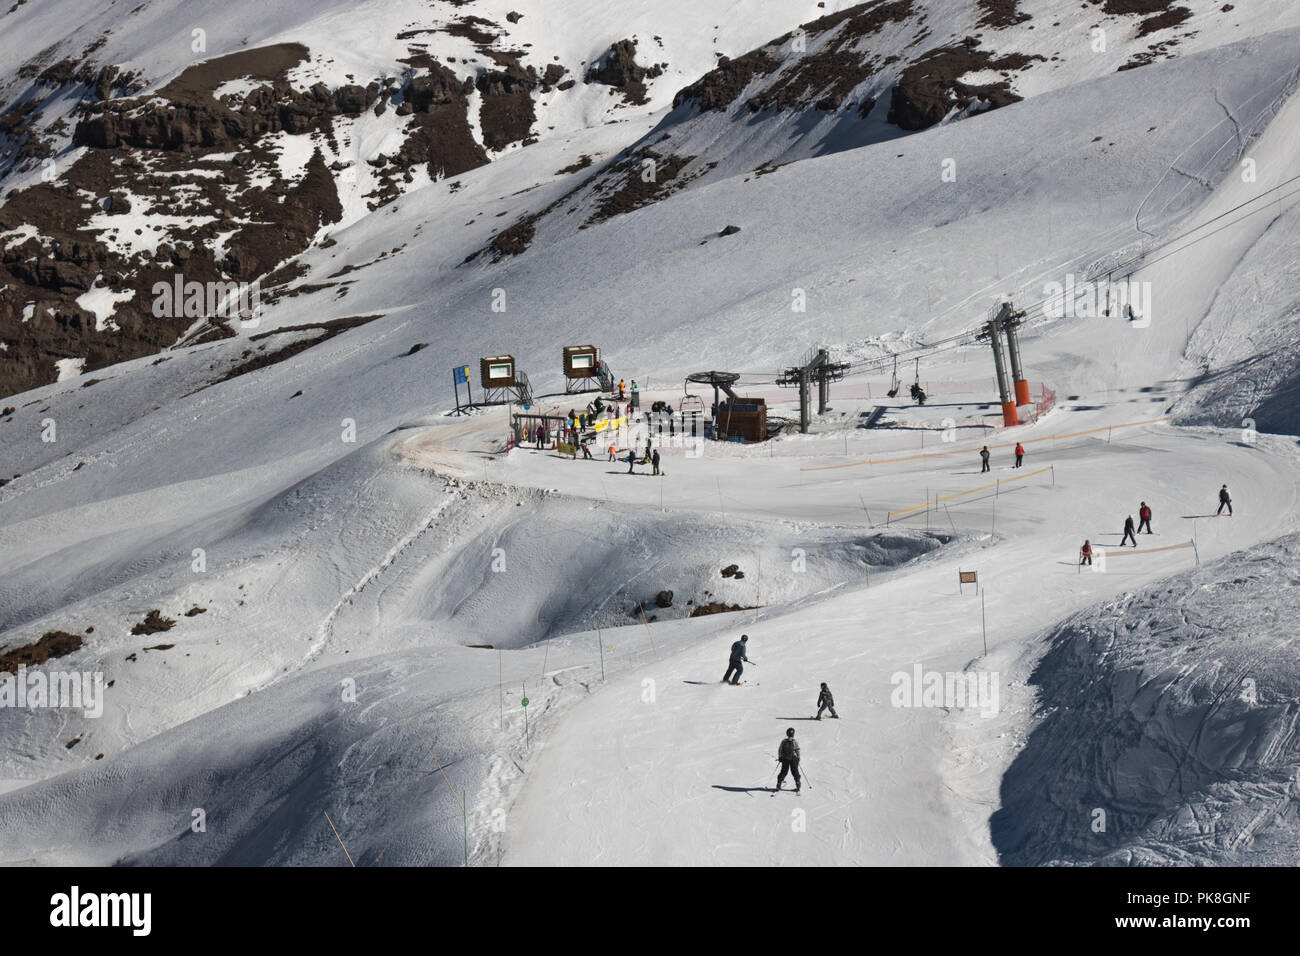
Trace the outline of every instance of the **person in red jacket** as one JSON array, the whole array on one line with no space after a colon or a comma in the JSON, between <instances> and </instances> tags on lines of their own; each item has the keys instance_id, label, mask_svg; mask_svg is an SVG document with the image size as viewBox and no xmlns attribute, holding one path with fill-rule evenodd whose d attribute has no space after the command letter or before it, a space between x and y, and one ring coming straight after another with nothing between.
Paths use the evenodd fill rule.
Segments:
<instances>
[{"instance_id":1,"label":"person in red jacket","mask_svg":"<svg viewBox=\"0 0 1300 956\"><path fill-rule=\"evenodd\" d=\"M1018 468L1022 466L1022 463L1025 452L1023 445L1018 442L1014 450L1015 456L1015 467Z\"/></svg>"},{"instance_id":2,"label":"person in red jacket","mask_svg":"<svg viewBox=\"0 0 1300 956\"><path fill-rule=\"evenodd\" d=\"M1144 501L1140 503L1139 515L1140 521L1138 529L1138 533L1143 533L1144 528L1146 534L1153 534L1150 524L1152 513L1150 508Z\"/></svg>"},{"instance_id":3,"label":"person in red jacket","mask_svg":"<svg viewBox=\"0 0 1300 956\"><path fill-rule=\"evenodd\" d=\"M1090 566L1092 565L1092 550L1089 539L1085 541L1080 551L1081 560L1080 561L1080 565L1087 564Z\"/></svg>"}]
</instances>

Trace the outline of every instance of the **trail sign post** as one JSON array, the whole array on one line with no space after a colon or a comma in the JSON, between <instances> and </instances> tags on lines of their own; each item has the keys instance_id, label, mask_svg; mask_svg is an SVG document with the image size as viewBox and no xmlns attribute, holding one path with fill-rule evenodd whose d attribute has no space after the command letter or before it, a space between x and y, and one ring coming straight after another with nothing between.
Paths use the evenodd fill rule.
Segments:
<instances>
[{"instance_id":1,"label":"trail sign post","mask_svg":"<svg viewBox=\"0 0 1300 956\"><path fill-rule=\"evenodd\" d=\"M455 415L468 414L468 410L472 405L472 395L469 376L470 366L464 365L453 368L453 382L456 398ZM466 404L462 406L459 395L459 386L462 382L466 385L467 395Z\"/></svg>"},{"instance_id":2,"label":"trail sign post","mask_svg":"<svg viewBox=\"0 0 1300 956\"><path fill-rule=\"evenodd\" d=\"M964 593L964 585L968 583L975 585L977 595L979 592L979 587L976 571L967 571L959 570L959 593Z\"/></svg>"}]
</instances>

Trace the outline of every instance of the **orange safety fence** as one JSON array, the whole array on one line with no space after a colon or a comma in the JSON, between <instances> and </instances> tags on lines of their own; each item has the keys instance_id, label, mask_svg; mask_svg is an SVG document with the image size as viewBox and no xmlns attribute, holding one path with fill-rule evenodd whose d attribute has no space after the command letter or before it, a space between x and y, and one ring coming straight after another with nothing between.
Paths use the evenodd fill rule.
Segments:
<instances>
[{"instance_id":1,"label":"orange safety fence","mask_svg":"<svg viewBox=\"0 0 1300 956\"><path fill-rule=\"evenodd\" d=\"M1000 488L1000 484L1022 480L1051 471L1054 478L1054 465L1050 465L1036 471L1017 476L1011 478L999 479L992 483L983 485L976 488L932 499L922 505L912 506L887 512L887 523L896 515L905 515L917 513L928 509L932 504L937 505L944 502L971 495L990 489Z\"/></svg>"},{"instance_id":2,"label":"orange safety fence","mask_svg":"<svg viewBox=\"0 0 1300 956\"><path fill-rule=\"evenodd\" d=\"M1195 548L1195 542L1190 540L1184 543L1145 549L1125 549L1121 546L1108 547L1104 546L1094 546L1093 551L1094 556L1104 552L1106 558L1129 555L1154 553L1176 549Z\"/></svg>"},{"instance_id":3,"label":"orange safety fence","mask_svg":"<svg viewBox=\"0 0 1300 956\"><path fill-rule=\"evenodd\" d=\"M1017 442L1008 442L986 446L991 449L1013 447L1018 443L1027 445L1040 442L1064 439L1111 431L1117 428L1131 427L1168 421L1173 416L1164 416L1159 418L1099 427L1070 433L1021 439ZM972 453L972 448L968 446L961 448L942 452L922 453L903 457L884 459L874 459L823 466L801 467L800 472L832 470L868 465L896 463L924 459Z\"/></svg>"}]
</instances>

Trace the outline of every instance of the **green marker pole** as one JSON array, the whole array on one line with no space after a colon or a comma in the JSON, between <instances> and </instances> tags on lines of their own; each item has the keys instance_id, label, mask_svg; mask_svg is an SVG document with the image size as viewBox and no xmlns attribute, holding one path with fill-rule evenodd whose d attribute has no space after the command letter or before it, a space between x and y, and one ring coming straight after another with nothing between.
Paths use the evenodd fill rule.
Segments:
<instances>
[{"instance_id":1,"label":"green marker pole","mask_svg":"<svg viewBox=\"0 0 1300 956\"><path fill-rule=\"evenodd\" d=\"M529 703L529 700L526 695L526 686L523 692L525 696L521 699L521 704L524 709L525 723L525 731L526 747L529 742L529 731L527 713L526 709Z\"/></svg>"}]
</instances>

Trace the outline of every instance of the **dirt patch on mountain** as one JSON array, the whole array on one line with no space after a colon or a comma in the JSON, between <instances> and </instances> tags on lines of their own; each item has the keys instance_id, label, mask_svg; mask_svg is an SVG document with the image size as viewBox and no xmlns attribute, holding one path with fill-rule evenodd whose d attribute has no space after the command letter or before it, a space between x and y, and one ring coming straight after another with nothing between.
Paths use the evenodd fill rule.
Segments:
<instances>
[{"instance_id":1,"label":"dirt patch on mountain","mask_svg":"<svg viewBox=\"0 0 1300 956\"><path fill-rule=\"evenodd\" d=\"M144 620L131 627L131 635L146 635L164 631L171 629L176 623L174 619L163 617L158 608L148 611Z\"/></svg>"},{"instance_id":2,"label":"dirt patch on mountain","mask_svg":"<svg viewBox=\"0 0 1300 956\"><path fill-rule=\"evenodd\" d=\"M611 179L621 177L621 182L599 198L595 211L584 225L589 226L637 209L661 199L685 185L687 178L678 181L679 174L696 157L672 155L663 156L647 148L607 170Z\"/></svg>"},{"instance_id":3,"label":"dirt patch on mountain","mask_svg":"<svg viewBox=\"0 0 1300 956\"><path fill-rule=\"evenodd\" d=\"M305 48L289 45L239 53L188 69L165 89L181 99L128 99L88 105L73 140L89 148L52 183L43 182L11 194L0 208L0 231L19 234L0 248L0 391L10 394L54 381L57 359L83 357L85 372L167 348L198 319L208 318L208 337L228 335L223 316L194 315L155 296L155 287L169 288L178 275L184 283L250 283L305 249L323 225L341 219L342 210L331 173L317 149L295 182L280 171L278 151L260 137L269 131L300 132L328 128L333 115L362 108L371 93L360 87L302 93L290 90L282 72L305 57ZM239 100L213 98L214 84L248 74L274 77ZM115 295L110 313L97 315L76 301L94 288ZM139 219L167 222L145 239ZM129 208L135 220L134 230L115 217Z\"/></svg>"},{"instance_id":4,"label":"dirt patch on mountain","mask_svg":"<svg viewBox=\"0 0 1300 956\"><path fill-rule=\"evenodd\" d=\"M978 71L1012 72L1028 68L1034 60L1044 60L1041 56L1015 53L999 57L978 49L979 41L969 37L958 44L929 51L902 71L893 89L887 121L909 131L923 130L937 124L952 112L978 107L982 110L991 110L1020 101L1021 97L1012 91L1009 77L995 83L971 84L961 82L959 77Z\"/></svg>"},{"instance_id":5,"label":"dirt patch on mountain","mask_svg":"<svg viewBox=\"0 0 1300 956\"><path fill-rule=\"evenodd\" d=\"M997 29L1007 28L1032 19L1030 15L1019 10L1019 0L977 0L977 5L981 11L981 19L977 22L979 26Z\"/></svg>"},{"instance_id":6,"label":"dirt patch on mountain","mask_svg":"<svg viewBox=\"0 0 1300 956\"><path fill-rule=\"evenodd\" d=\"M674 109L687 102L694 103L701 112L725 110L731 106L754 79L771 74L781 66L781 59L761 49L752 51L734 59L721 58L715 68L690 85L679 91L673 101Z\"/></svg>"},{"instance_id":7,"label":"dirt patch on mountain","mask_svg":"<svg viewBox=\"0 0 1300 956\"><path fill-rule=\"evenodd\" d=\"M284 361L308 349L324 343L343 332L383 317L381 314L347 317L312 325L292 326L261 333L250 337L250 342L275 336L307 332L312 334L275 349L268 350L266 345L260 346L257 354L232 368L211 384L217 384Z\"/></svg>"},{"instance_id":8,"label":"dirt patch on mountain","mask_svg":"<svg viewBox=\"0 0 1300 956\"><path fill-rule=\"evenodd\" d=\"M31 667L45 662L50 659L65 656L81 648L84 642L81 636L61 631L52 631L46 633L36 642L6 652L0 656L0 673L17 673L19 666Z\"/></svg>"},{"instance_id":9,"label":"dirt patch on mountain","mask_svg":"<svg viewBox=\"0 0 1300 956\"><path fill-rule=\"evenodd\" d=\"M624 39L613 44L586 73L585 82L592 84L601 84L611 87L611 94L621 93L626 103L634 105L647 103L646 81L660 76L664 70L658 65L643 67L636 62L636 40Z\"/></svg>"},{"instance_id":10,"label":"dirt patch on mountain","mask_svg":"<svg viewBox=\"0 0 1300 956\"><path fill-rule=\"evenodd\" d=\"M491 56L501 69L487 71L479 75L475 85L482 97L480 108L480 127L484 143L490 150L498 151L516 142L528 143L535 120L535 113L532 96L539 83L534 68L523 68L516 54L493 51Z\"/></svg>"},{"instance_id":11,"label":"dirt patch on mountain","mask_svg":"<svg viewBox=\"0 0 1300 956\"><path fill-rule=\"evenodd\" d=\"M755 606L743 606L736 604L729 605L723 602L711 602L695 606L688 616L692 618L716 614L755 609Z\"/></svg>"}]
</instances>

